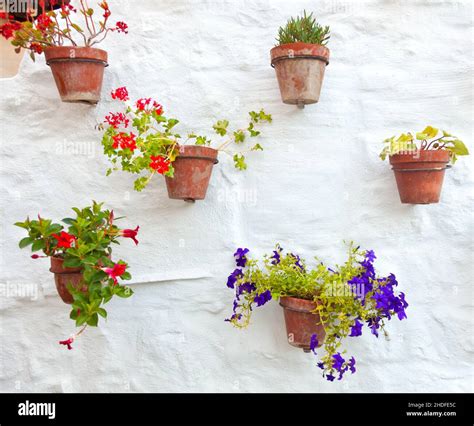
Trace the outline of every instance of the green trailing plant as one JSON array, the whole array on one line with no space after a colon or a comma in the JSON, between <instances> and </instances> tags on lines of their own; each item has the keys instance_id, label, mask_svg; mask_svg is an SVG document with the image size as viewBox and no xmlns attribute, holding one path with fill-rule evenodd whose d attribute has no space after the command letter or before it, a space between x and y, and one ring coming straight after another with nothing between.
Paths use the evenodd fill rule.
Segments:
<instances>
[{"instance_id":1,"label":"green trailing plant","mask_svg":"<svg viewBox=\"0 0 474 426\"><path fill-rule=\"evenodd\" d=\"M469 151L463 142L456 137L443 130L440 132L438 129L428 125L424 130L415 134L415 138L410 132L404 133L397 137L395 136L384 140L384 147L379 157L384 160L389 156L397 154L410 154L425 150L449 150L451 162L455 164L457 156L468 155Z\"/></svg>"},{"instance_id":2,"label":"green trailing plant","mask_svg":"<svg viewBox=\"0 0 474 426\"><path fill-rule=\"evenodd\" d=\"M324 27L317 23L315 18L313 17L313 13L307 14L305 10L303 16L298 16L295 18L291 17L287 22L285 26L280 27L278 31L277 46L291 43L300 42L312 44L326 45L330 37L330 27L326 26Z\"/></svg>"},{"instance_id":3,"label":"green trailing plant","mask_svg":"<svg viewBox=\"0 0 474 426\"><path fill-rule=\"evenodd\" d=\"M129 102L129 95L126 87L120 87L111 93L112 98L123 102L124 109L120 112L110 112L105 118L104 124L99 125L99 129L104 131L102 141L104 152L109 158L113 167L107 170L107 175L118 169L134 174L142 175L135 180L134 186L135 190L140 191L146 187L154 175L159 174L173 178L174 172L173 163L179 155L179 147L189 142L202 146L210 147L213 141L209 136L189 133L183 142L181 134L176 131L179 120L165 116L162 105L150 98L142 98L133 103ZM246 170L245 153L264 149L259 143L253 143L251 147L245 150L241 148L248 139L253 139L261 134L256 125L271 122L273 118L262 109L258 112L253 111L249 112L250 120L247 126L241 129L229 130L229 120L219 120L213 126L213 130L218 136L226 139L215 148L233 157L235 167L239 170ZM238 150L229 150L230 145L236 146Z\"/></svg>"},{"instance_id":4,"label":"green trailing plant","mask_svg":"<svg viewBox=\"0 0 474 426\"><path fill-rule=\"evenodd\" d=\"M74 207L75 217L63 219L61 225L38 215L38 219L32 220L28 218L23 222L18 222L14 224L26 230L28 236L20 240L19 244L20 248L30 247L33 253L32 258L55 257L63 260L63 267L70 268L81 268L83 279L83 288L76 288L70 284L67 287L73 298L72 309L69 317L75 322L77 327L84 327L74 336L61 344L67 344L69 348L75 336L81 333L86 326L98 326L99 317L107 318L107 311L102 307L115 296L126 298L130 297L133 293L131 289L118 283L118 278L129 281L132 277L128 271L128 264L122 260L116 261L112 260L112 244L119 244L119 237L131 238L138 245L136 237L139 227L132 229L121 229L116 226L114 221L122 218L114 218L114 212L103 208L103 203L93 202L93 205L81 209ZM43 255L35 254L42 251Z\"/></svg>"},{"instance_id":5,"label":"green trailing plant","mask_svg":"<svg viewBox=\"0 0 474 426\"><path fill-rule=\"evenodd\" d=\"M263 262L248 258L249 249L239 248L234 255L237 267L228 277L227 286L235 291L232 316L226 320L236 327L243 328L248 326L255 307L263 306L270 300L286 296L313 301L316 306L314 313L319 315L319 323L315 318L315 323L324 327L326 335L323 343L321 336L313 335L311 339L311 349L316 356L316 348L322 344L324 352L318 364L326 378L332 382L338 372L340 379L346 370L355 371L355 359L345 360L342 356L346 351L340 352L341 345L347 337L356 337L361 335L364 322L377 338L380 330L387 335L384 323L395 315L401 320L406 318L405 310L407 306L404 293L395 294L395 288L398 284L393 274L383 277L377 276L373 264L376 257L372 250L364 251L350 243L347 260L341 265L329 269L316 257L316 266L312 269L308 268L306 262L294 253L284 253L282 248L277 244L272 256L264 255Z\"/></svg>"}]
</instances>

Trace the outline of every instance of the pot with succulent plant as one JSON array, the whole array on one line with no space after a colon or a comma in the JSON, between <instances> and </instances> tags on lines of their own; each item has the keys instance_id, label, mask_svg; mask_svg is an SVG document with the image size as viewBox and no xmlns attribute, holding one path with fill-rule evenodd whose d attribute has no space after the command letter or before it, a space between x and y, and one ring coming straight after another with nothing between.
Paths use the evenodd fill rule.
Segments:
<instances>
[{"instance_id":1,"label":"pot with succulent plant","mask_svg":"<svg viewBox=\"0 0 474 426\"><path fill-rule=\"evenodd\" d=\"M99 127L104 132L102 140L105 155L109 157L113 166L107 171L108 175L114 170L120 169L135 174L142 174L134 183L135 190L142 191L156 174L165 176L169 198L192 202L205 198L213 167L218 161L218 153L223 152L232 156L236 169L246 170L245 153L264 149L256 142L249 150L231 151L227 148L232 144L240 146L248 139L258 136L261 132L255 128L257 124L272 121L271 115L267 114L262 110L258 112L250 111L250 122L245 128L233 131L228 131L229 121L219 120L212 128L221 137L228 136L228 139L215 148L210 147L212 142L209 137L192 133L188 134L185 142L181 141L181 135L176 132L175 127L179 122L178 119L165 117L162 105L150 98L142 98L131 104L127 88L121 87L112 92L111 97L123 102L123 109L119 112L110 112ZM194 145L187 145L188 141L193 141Z\"/></svg>"},{"instance_id":2,"label":"pot with succulent plant","mask_svg":"<svg viewBox=\"0 0 474 426\"><path fill-rule=\"evenodd\" d=\"M461 140L445 131L440 131L432 126L428 126L421 132L416 133L415 139L411 133L401 134L398 138L394 136L385 140L385 145L380 155L383 161L388 156L394 172L401 202L411 204L427 204L439 202L443 182L446 169L450 167L449 163L454 164L458 155L468 155L469 151Z\"/></svg>"},{"instance_id":3,"label":"pot with succulent plant","mask_svg":"<svg viewBox=\"0 0 474 426\"><path fill-rule=\"evenodd\" d=\"M31 247L33 259L49 257L51 264L50 270L54 275L57 291L63 301L73 306L69 317L75 321L77 327L83 326L79 335L87 325L98 326L99 315L106 318L107 312L102 306L111 300L113 296L130 297L133 293L131 289L118 283L118 278L125 280L131 279L127 263L122 260L116 261L112 260L112 244L119 244L118 239L122 237L131 238L138 245L136 237L139 227L132 229L120 229L115 224L113 211L102 209L102 203L93 202L92 206L81 209L73 208L77 217L62 219L63 224L55 223L38 215L38 219L15 223L15 225L26 230L29 235L19 241L19 248ZM67 344L69 349L74 338ZM35 253L42 251L42 255Z\"/></svg>"},{"instance_id":4,"label":"pot with succulent plant","mask_svg":"<svg viewBox=\"0 0 474 426\"><path fill-rule=\"evenodd\" d=\"M302 108L306 105L319 102L320 93L326 67L329 63L329 56L330 52L326 45L330 37L330 30L328 26L323 27L318 24L312 14L307 15L305 10L303 16L295 18L290 18L285 26L280 27L277 39L277 44L271 51L271 64L275 69L283 102L287 104L292 104Z\"/></svg>"},{"instance_id":5,"label":"pot with succulent plant","mask_svg":"<svg viewBox=\"0 0 474 426\"><path fill-rule=\"evenodd\" d=\"M226 285L235 292L232 316L226 320L236 327L243 328L248 327L253 309L262 306L273 299L279 299L283 308L288 342L294 346L315 354L318 348L322 349L319 366L328 380L333 381L338 373L340 380L346 371L355 372L355 357L348 359L343 357L344 351L339 351L345 338L361 336L364 324L377 338L381 330L386 336L385 321L395 317L401 320L406 318L405 310L408 306L404 293L396 293L395 288L398 284L394 274L383 277L377 276L373 264L376 257L372 250L364 251L350 243L348 258L342 266L329 268L317 259L317 266L311 270L301 257L293 253L285 253L278 244L271 256L265 254L262 265L258 260L248 258L249 249L240 248L233 254L237 267L228 277Z\"/></svg>"},{"instance_id":6,"label":"pot with succulent plant","mask_svg":"<svg viewBox=\"0 0 474 426\"><path fill-rule=\"evenodd\" d=\"M128 33L128 25L120 21L113 26L109 25L111 12L106 1L102 1L99 6L103 14L100 20L95 19L95 10L88 6L87 0L80 0L78 8L74 8L68 1L51 1L46 4L44 0L40 0L41 12L36 18L29 14L24 22L16 21L12 15L0 28L0 33L5 39L10 40L18 53L23 49L29 50L31 58L35 61L35 55L44 53L46 62L51 68L59 93L63 102L80 102L95 104L99 101L103 79L104 69L108 64L108 56L106 51L93 47L103 41L110 32ZM81 15L81 19L77 19L77 15ZM82 45L76 39L81 39Z\"/></svg>"}]
</instances>

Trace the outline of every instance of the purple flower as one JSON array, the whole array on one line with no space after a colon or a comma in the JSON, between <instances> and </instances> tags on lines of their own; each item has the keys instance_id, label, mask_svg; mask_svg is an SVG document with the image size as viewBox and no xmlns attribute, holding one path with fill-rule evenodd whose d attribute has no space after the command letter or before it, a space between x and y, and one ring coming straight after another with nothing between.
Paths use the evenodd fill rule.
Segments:
<instances>
[{"instance_id":1,"label":"purple flower","mask_svg":"<svg viewBox=\"0 0 474 426\"><path fill-rule=\"evenodd\" d=\"M374 318L370 318L367 322L368 325L371 330L372 334L374 334L377 338L378 336L378 329L380 326L379 321L380 323L381 318L380 317L376 317Z\"/></svg>"},{"instance_id":2,"label":"purple flower","mask_svg":"<svg viewBox=\"0 0 474 426\"><path fill-rule=\"evenodd\" d=\"M320 369L324 369L324 363L323 362L319 362L317 365Z\"/></svg>"},{"instance_id":3,"label":"purple flower","mask_svg":"<svg viewBox=\"0 0 474 426\"><path fill-rule=\"evenodd\" d=\"M332 380L333 382L335 378L336 377L331 374L327 374L329 375L326 375L326 378L327 380L332 382Z\"/></svg>"},{"instance_id":4,"label":"purple flower","mask_svg":"<svg viewBox=\"0 0 474 426\"><path fill-rule=\"evenodd\" d=\"M295 266L297 266L303 273L304 271L304 267L301 262L300 256L292 253L289 254L295 259Z\"/></svg>"},{"instance_id":5,"label":"purple flower","mask_svg":"<svg viewBox=\"0 0 474 426\"><path fill-rule=\"evenodd\" d=\"M273 298L272 297L270 290L266 290L266 291L260 294L255 296L254 300L257 304L258 308L259 307L264 305Z\"/></svg>"},{"instance_id":6,"label":"purple flower","mask_svg":"<svg viewBox=\"0 0 474 426\"><path fill-rule=\"evenodd\" d=\"M336 353L338 354L333 355L333 366L336 370L340 372L343 366L345 361L343 357L342 357L340 353Z\"/></svg>"},{"instance_id":7,"label":"purple flower","mask_svg":"<svg viewBox=\"0 0 474 426\"><path fill-rule=\"evenodd\" d=\"M367 250L365 254L365 258L366 258L368 262L373 263L376 258L376 256L373 250Z\"/></svg>"},{"instance_id":8,"label":"purple flower","mask_svg":"<svg viewBox=\"0 0 474 426\"><path fill-rule=\"evenodd\" d=\"M236 265L239 267L245 267L247 262L246 254L249 252L249 249L245 248L238 248L236 252L234 253L234 257L236 261Z\"/></svg>"},{"instance_id":9,"label":"purple flower","mask_svg":"<svg viewBox=\"0 0 474 426\"><path fill-rule=\"evenodd\" d=\"M239 314L234 313L231 317L231 318L223 320L226 322L230 322L234 320L240 320L242 316L243 315L239 313Z\"/></svg>"},{"instance_id":10,"label":"purple flower","mask_svg":"<svg viewBox=\"0 0 474 426\"><path fill-rule=\"evenodd\" d=\"M237 291L237 296L239 296L245 292L250 293L256 290L256 288L254 284L249 282L245 282L238 286Z\"/></svg>"},{"instance_id":11,"label":"purple flower","mask_svg":"<svg viewBox=\"0 0 474 426\"><path fill-rule=\"evenodd\" d=\"M356 371L355 365L356 361L354 357L350 357L352 358L349 361L348 366L352 374L354 374Z\"/></svg>"},{"instance_id":12,"label":"purple flower","mask_svg":"<svg viewBox=\"0 0 474 426\"><path fill-rule=\"evenodd\" d=\"M356 337L362 335L362 329L363 323L358 320L360 319L356 319L353 326L352 326L350 335L348 336L352 337Z\"/></svg>"},{"instance_id":13,"label":"purple flower","mask_svg":"<svg viewBox=\"0 0 474 426\"><path fill-rule=\"evenodd\" d=\"M239 278L243 277L243 273L241 269L235 269L229 276L227 281L227 285L228 287L233 289L235 284Z\"/></svg>"},{"instance_id":14,"label":"purple flower","mask_svg":"<svg viewBox=\"0 0 474 426\"><path fill-rule=\"evenodd\" d=\"M274 259L271 262L272 265L276 265L280 263L281 259L280 252L275 250L274 252L273 250L273 256L271 256L271 259Z\"/></svg>"},{"instance_id":15,"label":"purple flower","mask_svg":"<svg viewBox=\"0 0 474 426\"><path fill-rule=\"evenodd\" d=\"M317 334L313 334L311 337L310 344L310 350L314 352L312 353L315 353L315 351L319 344L317 337Z\"/></svg>"}]
</instances>

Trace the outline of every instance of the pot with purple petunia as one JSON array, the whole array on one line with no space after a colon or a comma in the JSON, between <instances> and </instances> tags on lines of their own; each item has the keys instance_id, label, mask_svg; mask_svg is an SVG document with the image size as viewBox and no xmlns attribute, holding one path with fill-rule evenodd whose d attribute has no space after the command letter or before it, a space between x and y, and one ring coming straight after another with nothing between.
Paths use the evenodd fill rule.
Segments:
<instances>
[{"instance_id":1,"label":"pot with purple petunia","mask_svg":"<svg viewBox=\"0 0 474 426\"><path fill-rule=\"evenodd\" d=\"M240 247L234 254L236 267L227 279L227 285L235 294L231 316L225 320L238 328L244 328L248 326L255 307L260 307L273 300L279 300L283 309L287 340L289 344L319 357L318 367L323 370L323 376L328 380L342 379L346 372L356 373L355 357L345 358L340 350L341 344L346 338L361 336L364 328L370 330L371 334L378 337L380 332L386 333L385 322L395 316L400 320L406 318L405 310L408 306L403 292L396 293L398 283L394 275L380 276L375 273L374 265L375 255L372 250L362 250L351 243L348 249L348 258L343 265L328 269L321 261L312 270L299 255L292 253L285 253L278 243L272 254L264 256L262 262L249 258L249 249Z\"/></svg>"}]
</instances>

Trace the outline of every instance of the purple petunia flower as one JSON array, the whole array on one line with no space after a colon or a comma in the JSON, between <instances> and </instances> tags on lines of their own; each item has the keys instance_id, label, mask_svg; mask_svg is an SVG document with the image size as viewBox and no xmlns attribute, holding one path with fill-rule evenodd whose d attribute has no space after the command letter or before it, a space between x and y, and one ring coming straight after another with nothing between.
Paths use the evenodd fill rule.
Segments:
<instances>
[{"instance_id":1,"label":"purple petunia flower","mask_svg":"<svg viewBox=\"0 0 474 426\"><path fill-rule=\"evenodd\" d=\"M310 350L314 352L312 353L315 353L315 351L319 344L317 337L317 334L313 334L311 337L310 344Z\"/></svg>"},{"instance_id":2,"label":"purple petunia flower","mask_svg":"<svg viewBox=\"0 0 474 426\"><path fill-rule=\"evenodd\" d=\"M280 263L281 259L280 252L275 250L274 252L273 250L273 256L271 256L271 259L274 259L271 262L272 265L276 265Z\"/></svg>"},{"instance_id":3,"label":"purple petunia flower","mask_svg":"<svg viewBox=\"0 0 474 426\"><path fill-rule=\"evenodd\" d=\"M243 277L243 273L241 269L235 269L229 276L227 281L227 285L228 287L233 289L235 284L239 278Z\"/></svg>"},{"instance_id":4,"label":"purple petunia flower","mask_svg":"<svg viewBox=\"0 0 474 426\"><path fill-rule=\"evenodd\" d=\"M234 257L236 261L237 266L240 267L245 267L247 262L246 254L249 252L249 249L245 248L238 248L236 252L234 253Z\"/></svg>"},{"instance_id":5,"label":"purple petunia flower","mask_svg":"<svg viewBox=\"0 0 474 426\"><path fill-rule=\"evenodd\" d=\"M303 264L301 263L301 259L299 255L296 255L292 253L289 254L295 259L295 266L299 268L302 272L305 272Z\"/></svg>"},{"instance_id":6,"label":"purple petunia flower","mask_svg":"<svg viewBox=\"0 0 474 426\"><path fill-rule=\"evenodd\" d=\"M340 372L343 366L345 361L343 357L342 357L340 353L336 353L338 354L333 355L333 366L336 370Z\"/></svg>"},{"instance_id":7,"label":"purple petunia flower","mask_svg":"<svg viewBox=\"0 0 474 426\"><path fill-rule=\"evenodd\" d=\"M266 290L266 291L260 294L255 296L254 300L257 304L258 308L259 307L264 305L273 298L272 297L270 290Z\"/></svg>"},{"instance_id":8,"label":"purple petunia flower","mask_svg":"<svg viewBox=\"0 0 474 426\"><path fill-rule=\"evenodd\" d=\"M256 290L256 288L254 284L249 282L245 282L238 286L237 291L237 296L239 296L245 292L250 293Z\"/></svg>"},{"instance_id":9,"label":"purple petunia flower","mask_svg":"<svg viewBox=\"0 0 474 426\"><path fill-rule=\"evenodd\" d=\"M332 382L332 380L333 382L335 378L336 377L331 374L327 374L329 375L326 375L326 378L327 380Z\"/></svg>"},{"instance_id":10,"label":"purple petunia flower","mask_svg":"<svg viewBox=\"0 0 474 426\"><path fill-rule=\"evenodd\" d=\"M355 367L356 361L354 357L350 357L352 358L349 360L348 366L352 374L354 374L356 372L356 368Z\"/></svg>"},{"instance_id":11,"label":"purple petunia flower","mask_svg":"<svg viewBox=\"0 0 474 426\"><path fill-rule=\"evenodd\" d=\"M360 319L356 319L353 326L352 326L350 335L348 336L352 337L356 337L362 335L362 329L363 323L358 320Z\"/></svg>"}]
</instances>

